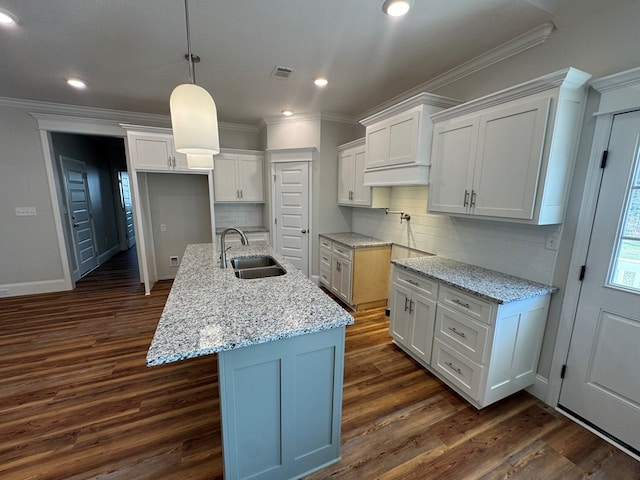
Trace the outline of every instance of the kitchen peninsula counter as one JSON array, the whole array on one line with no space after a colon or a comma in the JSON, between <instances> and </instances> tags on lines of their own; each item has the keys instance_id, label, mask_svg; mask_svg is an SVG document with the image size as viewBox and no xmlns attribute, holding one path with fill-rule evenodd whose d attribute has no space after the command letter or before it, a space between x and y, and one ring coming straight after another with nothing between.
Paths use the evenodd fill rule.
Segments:
<instances>
[{"instance_id":1,"label":"kitchen peninsula counter","mask_svg":"<svg viewBox=\"0 0 640 480\"><path fill-rule=\"evenodd\" d=\"M222 269L219 265L219 251L211 244L188 245L175 279L147 356L148 366L175 361L343 326L353 323L353 318L318 288L298 270L272 251L267 243L256 243L245 246L232 247L227 253L228 268ZM237 256L265 255L272 255L287 271L286 275L250 280L236 278L230 260Z\"/></svg>"},{"instance_id":2,"label":"kitchen peninsula counter","mask_svg":"<svg viewBox=\"0 0 640 480\"><path fill-rule=\"evenodd\" d=\"M227 251L228 269L220 268L218 250L211 244L188 245L147 355L147 364L150 366L217 353L224 477L231 479L290 479L299 478L339 460L344 354L345 327L353 322L353 318L294 267L277 254L265 242L234 247ZM231 262L234 257L270 255L287 271L284 275L252 279L236 278Z\"/></svg>"}]
</instances>

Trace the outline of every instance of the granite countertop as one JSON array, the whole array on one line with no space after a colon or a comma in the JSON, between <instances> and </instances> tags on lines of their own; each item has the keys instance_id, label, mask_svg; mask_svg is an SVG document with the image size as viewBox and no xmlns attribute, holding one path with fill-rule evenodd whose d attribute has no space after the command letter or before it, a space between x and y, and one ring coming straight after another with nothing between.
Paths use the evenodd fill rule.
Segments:
<instances>
[{"instance_id":1,"label":"granite countertop","mask_svg":"<svg viewBox=\"0 0 640 480\"><path fill-rule=\"evenodd\" d=\"M233 268L221 269L219 265L219 252L213 244L195 244L187 247L147 355L147 366L156 365L252 345L343 326L354 323L353 317L282 257L274 253L266 242L254 242L249 245L231 247L227 253L228 263L233 257L267 254L272 255L288 272L281 276L258 279L240 279L235 276Z\"/></svg>"},{"instance_id":2,"label":"granite countertop","mask_svg":"<svg viewBox=\"0 0 640 480\"><path fill-rule=\"evenodd\" d=\"M361 248L383 246L392 245L392 242L383 241L370 237L355 233L347 232L341 233L325 233L318 235L339 243L351 248Z\"/></svg>"},{"instance_id":3,"label":"granite countertop","mask_svg":"<svg viewBox=\"0 0 640 480\"><path fill-rule=\"evenodd\" d=\"M392 260L392 263L413 272L438 281L484 299L502 304L550 294L557 291L556 287L545 285L480 267L438 256L429 256L396 260Z\"/></svg>"}]
</instances>

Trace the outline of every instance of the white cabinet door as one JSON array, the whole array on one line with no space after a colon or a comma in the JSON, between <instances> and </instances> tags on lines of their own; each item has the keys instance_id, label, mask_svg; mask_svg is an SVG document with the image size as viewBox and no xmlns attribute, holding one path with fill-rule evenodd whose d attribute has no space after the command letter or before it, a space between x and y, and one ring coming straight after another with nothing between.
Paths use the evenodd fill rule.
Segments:
<instances>
[{"instance_id":1,"label":"white cabinet door","mask_svg":"<svg viewBox=\"0 0 640 480\"><path fill-rule=\"evenodd\" d=\"M416 355L430 365L434 332L434 328L437 302L414 292L413 291L408 306L409 318L410 316L409 327L410 333L408 346Z\"/></svg>"},{"instance_id":2,"label":"white cabinet door","mask_svg":"<svg viewBox=\"0 0 640 480\"><path fill-rule=\"evenodd\" d=\"M146 136L130 133L129 136L131 151L132 162L135 170L170 170L173 166L172 143L170 138L156 135L152 136Z\"/></svg>"},{"instance_id":3,"label":"white cabinet door","mask_svg":"<svg viewBox=\"0 0 640 480\"><path fill-rule=\"evenodd\" d=\"M411 111L406 114L400 115L390 121L388 125L389 133L388 158L385 165L396 165L415 162L416 158L418 139L418 131L420 119L420 111Z\"/></svg>"},{"instance_id":4,"label":"white cabinet door","mask_svg":"<svg viewBox=\"0 0 640 480\"><path fill-rule=\"evenodd\" d=\"M349 205L352 203L351 198L354 180L353 176L354 170L354 150L346 150L340 153L338 160L338 204Z\"/></svg>"},{"instance_id":5,"label":"white cabinet door","mask_svg":"<svg viewBox=\"0 0 640 480\"><path fill-rule=\"evenodd\" d=\"M394 283L392 286L390 323L390 333L393 339L400 344L409 347L409 332L410 316L408 312L408 306L411 295L411 291L407 288Z\"/></svg>"},{"instance_id":6,"label":"white cabinet door","mask_svg":"<svg viewBox=\"0 0 640 480\"><path fill-rule=\"evenodd\" d=\"M215 197L215 201L220 202L264 202L263 175L263 157L258 155L236 154L223 153L214 157L215 166L214 171Z\"/></svg>"},{"instance_id":7,"label":"white cabinet door","mask_svg":"<svg viewBox=\"0 0 640 480\"><path fill-rule=\"evenodd\" d=\"M428 197L428 210L436 212L457 213L468 213L471 199L478 126L479 121L475 118L468 118L461 121L457 120L446 122L436 125L434 133L431 176Z\"/></svg>"},{"instance_id":8,"label":"white cabinet door","mask_svg":"<svg viewBox=\"0 0 640 480\"><path fill-rule=\"evenodd\" d=\"M482 116L480 120L475 171L473 183L472 210L475 215L524 219L532 219L540 169L542 163L551 98L547 97L533 101L519 102Z\"/></svg>"},{"instance_id":9,"label":"white cabinet door","mask_svg":"<svg viewBox=\"0 0 640 480\"><path fill-rule=\"evenodd\" d=\"M371 194L371 188L364 185L364 172L366 160L366 150L364 146L354 151L353 160L353 174L352 203L356 205L371 206L372 201Z\"/></svg>"},{"instance_id":10,"label":"white cabinet door","mask_svg":"<svg viewBox=\"0 0 640 480\"><path fill-rule=\"evenodd\" d=\"M335 256L332 257L332 268L331 291L347 303L350 304L351 300L351 261Z\"/></svg>"},{"instance_id":11,"label":"white cabinet door","mask_svg":"<svg viewBox=\"0 0 640 480\"><path fill-rule=\"evenodd\" d=\"M261 157L241 156L238 159L238 173L240 196L240 200L248 202L264 202L263 179L263 160Z\"/></svg>"},{"instance_id":12,"label":"white cabinet door","mask_svg":"<svg viewBox=\"0 0 640 480\"><path fill-rule=\"evenodd\" d=\"M215 197L215 201L220 202L234 202L239 201L239 194L237 172L236 164L238 159L234 156L228 156L221 154L214 158L215 164L213 176L214 176Z\"/></svg>"},{"instance_id":13,"label":"white cabinet door","mask_svg":"<svg viewBox=\"0 0 640 480\"><path fill-rule=\"evenodd\" d=\"M387 123L383 123L367 127L366 138L366 164L367 168L372 168L384 166L388 163L389 155L389 129Z\"/></svg>"}]
</instances>

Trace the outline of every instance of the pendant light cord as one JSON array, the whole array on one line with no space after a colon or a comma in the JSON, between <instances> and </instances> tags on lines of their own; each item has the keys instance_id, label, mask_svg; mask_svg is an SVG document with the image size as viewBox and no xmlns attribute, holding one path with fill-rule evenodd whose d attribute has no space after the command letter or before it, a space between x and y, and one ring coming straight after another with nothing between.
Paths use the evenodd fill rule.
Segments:
<instances>
[{"instance_id":1,"label":"pendant light cord","mask_svg":"<svg viewBox=\"0 0 640 480\"><path fill-rule=\"evenodd\" d=\"M195 70L191 48L190 27L189 23L189 19L188 0L185 0L185 13L186 23L187 43L188 53L187 53L189 64L189 78L191 84L195 84Z\"/></svg>"}]
</instances>

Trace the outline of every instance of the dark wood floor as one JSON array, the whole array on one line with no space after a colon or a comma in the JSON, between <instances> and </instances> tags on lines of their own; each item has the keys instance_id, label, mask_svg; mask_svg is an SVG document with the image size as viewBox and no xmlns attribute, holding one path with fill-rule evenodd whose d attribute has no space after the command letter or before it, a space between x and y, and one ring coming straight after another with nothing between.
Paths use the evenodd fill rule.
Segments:
<instances>
[{"instance_id":1,"label":"dark wood floor","mask_svg":"<svg viewBox=\"0 0 640 480\"><path fill-rule=\"evenodd\" d=\"M146 353L172 282L160 282L147 297L137 281L134 251L119 255L79 283L75 291L0 300L0 479L221 479L222 475L216 357L211 356L150 368L145 367ZM355 314L357 323L347 329L341 461L313 475L307 479L640 479L640 464L523 392L481 411L475 410L390 344L384 309Z\"/></svg>"}]
</instances>

